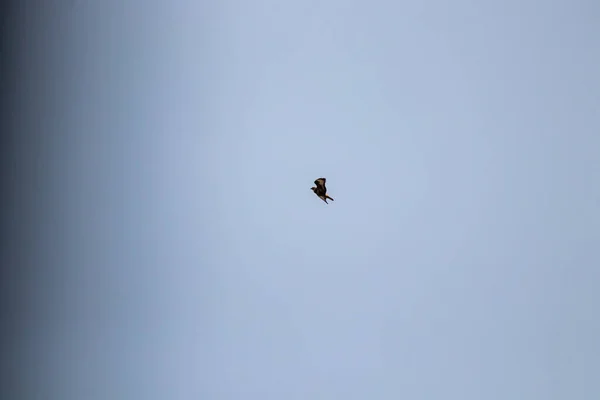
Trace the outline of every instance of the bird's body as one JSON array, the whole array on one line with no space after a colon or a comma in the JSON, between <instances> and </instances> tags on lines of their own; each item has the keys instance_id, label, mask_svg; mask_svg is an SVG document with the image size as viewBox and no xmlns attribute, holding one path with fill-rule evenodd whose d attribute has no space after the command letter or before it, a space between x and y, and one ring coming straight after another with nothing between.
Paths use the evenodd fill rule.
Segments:
<instances>
[{"instance_id":1,"label":"bird's body","mask_svg":"<svg viewBox=\"0 0 600 400\"><path fill-rule=\"evenodd\" d=\"M328 204L327 199L334 201L334 199L328 195L327 196L327 191L325 183L326 183L326 178L319 178L314 181L315 186L310 189L320 198L326 203Z\"/></svg>"}]
</instances>

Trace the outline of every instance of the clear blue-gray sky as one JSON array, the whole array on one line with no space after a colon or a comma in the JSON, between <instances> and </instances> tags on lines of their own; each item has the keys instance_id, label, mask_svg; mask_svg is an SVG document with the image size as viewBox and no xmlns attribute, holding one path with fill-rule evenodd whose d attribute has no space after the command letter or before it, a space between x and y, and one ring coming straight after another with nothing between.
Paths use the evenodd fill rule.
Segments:
<instances>
[{"instance_id":1,"label":"clear blue-gray sky","mask_svg":"<svg viewBox=\"0 0 600 400\"><path fill-rule=\"evenodd\" d=\"M13 23L23 81L13 106L34 111L15 115L15 126L36 134L37 141L14 145L32 160L24 173L40 179L20 189L28 201L15 204L15 215L28 218L34 251L27 260L40 267L27 278L30 322L23 322L15 342L17 367L33 399L148 399L346 399L567 400L600 399L600 3L593 1L339 1L77 1L22 9ZM314 179L325 176L334 201L327 206L310 191Z\"/></svg>"}]
</instances>

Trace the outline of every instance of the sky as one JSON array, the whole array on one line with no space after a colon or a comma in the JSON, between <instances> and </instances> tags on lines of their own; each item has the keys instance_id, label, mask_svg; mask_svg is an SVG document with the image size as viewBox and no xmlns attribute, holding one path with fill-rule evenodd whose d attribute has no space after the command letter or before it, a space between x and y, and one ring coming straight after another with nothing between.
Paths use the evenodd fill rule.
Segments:
<instances>
[{"instance_id":1,"label":"sky","mask_svg":"<svg viewBox=\"0 0 600 400\"><path fill-rule=\"evenodd\" d=\"M29 399L344 399L551 400L600 398L600 271L600 4L591 0L407 1L109 1L78 0L51 3L23 1L5 21L14 67L7 124L20 135L11 136L9 164L14 189L5 200L5 261L14 283L5 283L13 324L2 338L11 351L10 363L3 362L4 392ZM326 205L309 189L318 177L325 177L333 201Z\"/></svg>"}]
</instances>

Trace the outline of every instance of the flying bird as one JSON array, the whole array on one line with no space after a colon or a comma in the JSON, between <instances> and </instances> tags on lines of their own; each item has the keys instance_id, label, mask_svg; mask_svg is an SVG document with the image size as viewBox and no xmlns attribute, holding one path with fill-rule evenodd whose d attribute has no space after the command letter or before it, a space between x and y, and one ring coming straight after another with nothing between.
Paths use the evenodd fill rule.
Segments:
<instances>
[{"instance_id":1,"label":"flying bird","mask_svg":"<svg viewBox=\"0 0 600 400\"><path fill-rule=\"evenodd\" d=\"M315 186L310 189L320 198L326 203L328 204L327 199L334 201L334 199L328 195L327 194L327 190L325 185L326 181L326 178L319 178L314 181Z\"/></svg>"}]
</instances>

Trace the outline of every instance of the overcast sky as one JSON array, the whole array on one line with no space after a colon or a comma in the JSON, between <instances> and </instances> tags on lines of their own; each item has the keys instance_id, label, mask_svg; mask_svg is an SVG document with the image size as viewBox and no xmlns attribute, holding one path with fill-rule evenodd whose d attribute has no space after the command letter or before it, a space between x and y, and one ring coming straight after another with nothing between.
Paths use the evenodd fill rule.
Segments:
<instances>
[{"instance_id":1,"label":"overcast sky","mask_svg":"<svg viewBox=\"0 0 600 400\"><path fill-rule=\"evenodd\" d=\"M600 3L593 1L444 1L440 0L378 1L78 1L23 7L9 23L21 80L14 81L13 123L24 135L14 143L21 182L11 214L21 227L16 238L29 246L12 250L15 266L25 258L38 267L21 276L27 288L27 320L14 329L15 365L31 398L71 400L144 399L350 399L543 400L600 399ZM329 194L336 200L326 205L309 190L318 177L326 177Z\"/></svg>"}]
</instances>

